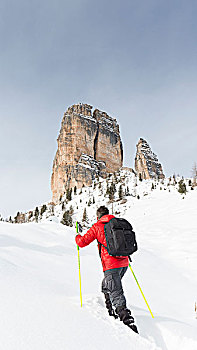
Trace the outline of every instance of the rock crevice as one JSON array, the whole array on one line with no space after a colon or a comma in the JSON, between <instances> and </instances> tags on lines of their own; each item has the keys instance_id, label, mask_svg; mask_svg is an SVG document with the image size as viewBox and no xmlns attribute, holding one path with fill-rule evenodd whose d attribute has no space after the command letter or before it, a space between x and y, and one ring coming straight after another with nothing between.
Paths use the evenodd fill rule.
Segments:
<instances>
[{"instance_id":1,"label":"rock crevice","mask_svg":"<svg viewBox=\"0 0 197 350\"><path fill-rule=\"evenodd\" d=\"M97 159L97 149L99 134L99 126L97 122L97 129L96 134L94 140L94 159Z\"/></svg>"}]
</instances>

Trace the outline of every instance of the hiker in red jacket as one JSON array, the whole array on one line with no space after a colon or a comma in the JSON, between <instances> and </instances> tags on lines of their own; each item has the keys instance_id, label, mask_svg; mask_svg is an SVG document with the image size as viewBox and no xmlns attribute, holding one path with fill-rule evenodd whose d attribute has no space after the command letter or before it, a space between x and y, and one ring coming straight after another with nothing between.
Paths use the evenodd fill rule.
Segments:
<instances>
[{"instance_id":1,"label":"hiker in red jacket","mask_svg":"<svg viewBox=\"0 0 197 350\"><path fill-rule=\"evenodd\" d=\"M88 245L97 238L99 251L102 263L104 274L104 278L102 282L102 292L104 293L106 306L108 310L110 316L119 317L122 322L137 332L137 327L133 324L135 319L131 316L131 312L126 306L126 301L123 290L121 280L128 268L129 262L128 257L118 257L110 256L104 246L107 246L104 230L104 225L111 220L114 216L109 214L109 210L105 206L101 206L97 211L97 221L87 232L83 237L79 233L75 239L78 246L82 248ZM113 305L115 309L114 313Z\"/></svg>"}]
</instances>

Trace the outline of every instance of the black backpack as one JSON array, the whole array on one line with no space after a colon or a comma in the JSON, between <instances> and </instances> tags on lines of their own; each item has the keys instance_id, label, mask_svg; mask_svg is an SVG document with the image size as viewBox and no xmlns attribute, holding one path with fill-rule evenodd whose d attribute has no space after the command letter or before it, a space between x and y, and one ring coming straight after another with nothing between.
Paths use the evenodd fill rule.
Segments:
<instances>
[{"instance_id":1,"label":"black backpack","mask_svg":"<svg viewBox=\"0 0 197 350\"><path fill-rule=\"evenodd\" d=\"M118 218L112 218L109 222L104 225L104 229L106 241L107 243L107 248L103 245L107 250L109 255L116 257L121 256L128 256L134 253L138 249L134 231L131 225L126 219Z\"/></svg>"}]
</instances>

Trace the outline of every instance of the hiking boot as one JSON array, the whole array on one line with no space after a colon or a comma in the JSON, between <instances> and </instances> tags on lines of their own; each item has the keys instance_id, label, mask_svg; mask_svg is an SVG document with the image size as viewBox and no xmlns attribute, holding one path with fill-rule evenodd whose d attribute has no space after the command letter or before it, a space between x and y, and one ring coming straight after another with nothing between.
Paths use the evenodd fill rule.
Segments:
<instances>
[{"instance_id":1,"label":"hiking boot","mask_svg":"<svg viewBox=\"0 0 197 350\"><path fill-rule=\"evenodd\" d=\"M116 312L118 315L121 321L123 321L124 324L129 325L133 323L134 323L134 319L131 315L131 311L125 307L118 307L116 310Z\"/></svg>"},{"instance_id":2,"label":"hiking boot","mask_svg":"<svg viewBox=\"0 0 197 350\"><path fill-rule=\"evenodd\" d=\"M116 320L118 317L115 312L112 306L112 304L108 293L106 293L104 294L105 298L105 301L106 307L110 316L113 316Z\"/></svg>"},{"instance_id":3,"label":"hiking boot","mask_svg":"<svg viewBox=\"0 0 197 350\"><path fill-rule=\"evenodd\" d=\"M123 306L121 307L117 307L116 312L118 315L121 321L135 332L138 333L138 331L136 325L134 323L134 319L131 315L131 311L125 307Z\"/></svg>"}]
</instances>

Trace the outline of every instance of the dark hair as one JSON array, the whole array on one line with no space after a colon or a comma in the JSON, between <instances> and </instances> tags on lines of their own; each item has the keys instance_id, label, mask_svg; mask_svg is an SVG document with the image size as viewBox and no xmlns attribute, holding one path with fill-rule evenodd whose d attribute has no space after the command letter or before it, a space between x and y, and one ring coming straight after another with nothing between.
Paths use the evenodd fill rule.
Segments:
<instances>
[{"instance_id":1,"label":"dark hair","mask_svg":"<svg viewBox=\"0 0 197 350\"><path fill-rule=\"evenodd\" d=\"M103 216L106 215L110 214L109 213L109 211L107 207L103 206L102 206L98 208L97 211L97 215L99 219Z\"/></svg>"}]
</instances>

